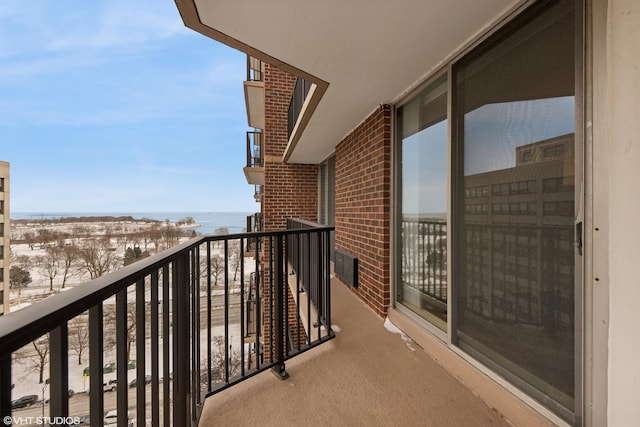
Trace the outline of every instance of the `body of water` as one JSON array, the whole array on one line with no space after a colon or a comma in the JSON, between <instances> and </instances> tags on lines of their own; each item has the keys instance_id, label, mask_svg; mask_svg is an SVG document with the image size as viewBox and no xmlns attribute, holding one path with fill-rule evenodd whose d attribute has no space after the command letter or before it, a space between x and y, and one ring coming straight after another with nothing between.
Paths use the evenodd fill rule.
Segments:
<instances>
[{"instance_id":1,"label":"body of water","mask_svg":"<svg viewBox=\"0 0 640 427\"><path fill-rule=\"evenodd\" d=\"M215 230L221 227L227 227L230 234L243 232L246 227L246 217L253 213L239 212L144 212L140 213L128 212L58 212L54 213L38 212L12 212L10 216L12 220L25 219L54 219L66 217L109 216L130 216L136 219L147 218L162 221L168 220L175 223L188 217L192 217L196 223L201 225L194 230L201 234L215 234Z\"/></svg>"}]
</instances>

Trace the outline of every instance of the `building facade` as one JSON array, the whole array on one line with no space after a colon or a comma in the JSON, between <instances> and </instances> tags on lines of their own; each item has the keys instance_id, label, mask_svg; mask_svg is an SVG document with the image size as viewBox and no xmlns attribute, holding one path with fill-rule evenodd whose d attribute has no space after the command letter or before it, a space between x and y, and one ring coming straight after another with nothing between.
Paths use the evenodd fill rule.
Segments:
<instances>
[{"instance_id":1,"label":"building facade","mask_svg":"<svg viewBox=\"0 0 640 427\"><path fill-rule=\"evenodd\" d=\"M10 167L9 163L0 161L0 316L9 312L10 303L9 301L10 297L9 293L10 285L9 277L10 267L10 234L9 187Z\"/></svg>"},{"instance_id":2,"label":"building facade","mask_svg":"<svg viewBox=\"0 0 640 427\"><path fill-rule=\"evenodd\" d=\"M261 211L265 229L283 228L288 216L335 225L336 266L344 257L357 258L357 280L346 283L381 319L388 317L461 381L512 421L523 411L557 425L613 426L638 424L640 412L630 391L640 386L640 338L636 333L640 318L634 303L640 299L634 263L640 256L636 243L640 230L633 217L639 203L633 183L640 179L638 141L640 53L633 40L640 37L640 4L631 0L480 1L404 1L398 4L295 5L252 2L250 10L223 2L177 2L186 25L248 54L249 70L259 70L260 82L244 86L250 125L261 130Z\"/></svg>"}]
</instances>

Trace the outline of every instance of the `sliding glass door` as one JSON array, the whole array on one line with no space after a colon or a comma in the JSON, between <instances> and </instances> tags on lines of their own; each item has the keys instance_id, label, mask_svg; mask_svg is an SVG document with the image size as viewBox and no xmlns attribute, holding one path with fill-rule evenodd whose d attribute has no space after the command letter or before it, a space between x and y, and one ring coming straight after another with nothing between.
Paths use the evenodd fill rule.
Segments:
<instances>
[{"instance_id":1,"label":"sliding glass door","mask_svg":"<svg viewBox=\"0 0 640 427\"><path fill-rule=\"evenodd\" d=\"M398 138L399 144L396 154L400 160L399 188L399 225L397 229L400 237L399 262L399 274L397 290L397 301L443 330L446 330L447 318L447 207L447 148L448 144L447 95L447 78L444 74L412 100L398 109Z\"/></svg>"},{"instance_id":2,"label":"sliding glass door","mask_svg":"<svg viewBox=\"0 0 640 427\"><path fill-rule=\"evenodd\" d=\"M543 399L551 399L562 407L573 410L575 394L575 300L574 273L575 181L575 34L573 1L562 1L541 12L533 13L528 20L467 57L455 67L456 172L454 230L456 241L454 254L456 338L460 347L530 388Z\"/></svg>"}]
</instances>

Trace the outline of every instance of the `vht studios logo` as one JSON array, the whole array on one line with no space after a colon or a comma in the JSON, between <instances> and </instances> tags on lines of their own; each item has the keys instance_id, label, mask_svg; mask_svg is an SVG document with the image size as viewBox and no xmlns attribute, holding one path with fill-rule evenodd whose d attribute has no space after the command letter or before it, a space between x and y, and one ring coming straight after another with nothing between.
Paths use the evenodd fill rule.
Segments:
<instances>
[{"instance_id":1,"label":"vht studios logo","mask_svg":"<svg viewBox=\"0 0 640 427\"><path fill-rule=\"evenodd\" d=\"M69 426L76 425L80 423L80 417L19 417L5 416L2 421L4 425L32 425L63 426Z\"/></svg>"}]
</instances>

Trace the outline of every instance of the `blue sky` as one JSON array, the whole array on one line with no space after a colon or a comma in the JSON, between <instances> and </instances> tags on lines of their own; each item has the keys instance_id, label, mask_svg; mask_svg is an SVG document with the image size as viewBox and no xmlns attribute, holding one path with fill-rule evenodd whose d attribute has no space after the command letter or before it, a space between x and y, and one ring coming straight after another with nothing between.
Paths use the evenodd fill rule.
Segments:
<instances>
[{"instance_id":1,"label":"blue sky","mask_svg":"<svg viewBox=\"0 0 640 427\"><path fill-rule=\"evenodd\" d=\"M246 117L242 85L245 75L246 56L184 27L173 0L38 1L4 0L0 3L0 159L11 163L11 212L53 212L254 211L259 208L253 197L253 189L244 179Z\"/></svg>"}]
</instances>

